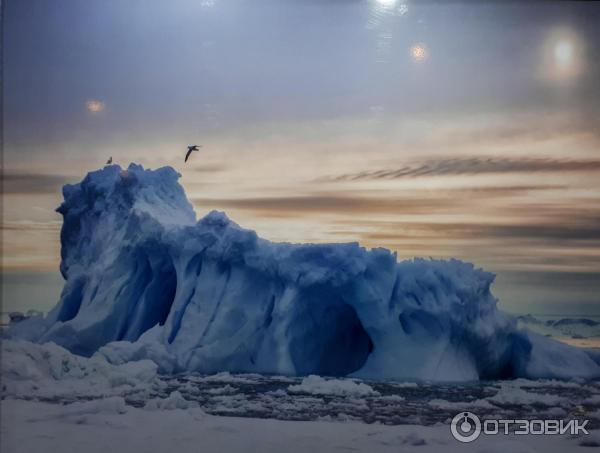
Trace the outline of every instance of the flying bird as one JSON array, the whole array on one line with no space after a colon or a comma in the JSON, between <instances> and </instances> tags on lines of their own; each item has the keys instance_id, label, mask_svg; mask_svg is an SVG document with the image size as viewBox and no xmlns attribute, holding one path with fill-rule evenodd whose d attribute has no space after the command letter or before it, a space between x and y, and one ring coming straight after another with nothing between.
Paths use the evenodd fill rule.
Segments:
<instances>
[{"instance_id":1,"label":"flying bird","mask_svg":"<svg viewBox=\"0 0 600 453\"><path fill-rule=\"evenodd\" d=\"M190 145L187 147L187 151L184 162L188 162L187 161L190 155L193 151L199 151L199 147L203 146L201 145Z\"/></svg>"}]
</instances>

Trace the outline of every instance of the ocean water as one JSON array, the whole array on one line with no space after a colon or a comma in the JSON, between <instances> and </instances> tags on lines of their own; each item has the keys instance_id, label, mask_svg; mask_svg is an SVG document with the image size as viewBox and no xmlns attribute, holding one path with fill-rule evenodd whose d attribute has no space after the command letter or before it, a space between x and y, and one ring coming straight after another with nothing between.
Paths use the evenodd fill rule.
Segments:
<instances>
[{"instance_id":1,"label":"ocean water","mask_svg":"<svg viewBox=\"0 0 600 453\"><path fill-rule=\"evenodd\" d=\"M364 381L356 379L324 380L332 385L321 388L302 384L303 378L249 374L222 373L209 376L194 374L162 377L159 384L148 392L124 394L126 403L141 408L151 398L164 398L174 391L179 391L185 399L198 402L205 412L215 415L279 419L284 420L352 420L390 425L414 424L431 426L440 423L446 424L460 411L471 411L481 418L528 419L589 419L591 428L600 428L600 381L563 381L547 380L533 381L520 379L509 381L488 381L456 384ZM362 390L339 391L335 384L348 384L349 380ZM42 402L69 403L77 400L70 398L41 398ZM366 393L364 385L371 389Z\"/></svg>"}]
</instances>

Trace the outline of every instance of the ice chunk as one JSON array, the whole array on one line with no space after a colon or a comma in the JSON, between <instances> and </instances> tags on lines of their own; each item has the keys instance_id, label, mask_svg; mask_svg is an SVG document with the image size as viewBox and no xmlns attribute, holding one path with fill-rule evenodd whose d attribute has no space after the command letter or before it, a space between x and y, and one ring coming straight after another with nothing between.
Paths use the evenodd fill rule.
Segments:
<instances>
[{"instance_id":1,"label":"ice chunk","mask_svg":"<svg viewBox=\"0 0 600 453\"><path fill-rule=\"evenodd\" d=\"M557 336L567 336L579 339L588 338L592 338L600 336L600 320L587 318L559 318L553 317L553 319L541 319L530 314L518 316L517 319L520 325L526 327L537 333L544 335Z\"/></svg>"},{"instance_id":2,"label":"ice chunk","mask_svg":"<svg viewBox=\"0 0 600 453\"><path fill-rule=\"evenodd\" d=\"M521 368L519 375L526 376L530 378L538 378L553 377L561 379L568 379L575 376L586 378L593 378L598 376L598 365L585 350L574 348L568 345L552 339L530 332L522 334L527 338L531 348L526 358L521 357L518 361L522 362Z\"/></svg>"},{"instance_id":3,"label":"ice chunk","mask_svg":"<svg viewBox=\"0 0 600 453\"><path fill-rule=\"evenodd\" d=\"M144 407L145 409L150 410L163 410L186 409L194 408L198 407L198 403L193 401L189 401L185 399L179 391L172 391L168 397L164 398L155 398L148 401Z\"/></svg>"},{"instance_id":4,"label":"ice chunk","mask_svg":"<svg viewBox=\"0 0 600 453\"><path fill-rule=\"evenodd\" d=\"M524 390L513 385L503 385L500 389L497 394L487 399L487 401L497 405L532 405L559 406L565 404L568 400L564 397L546 393L536 393Z\"/></svg>"},{"instance_id":5,"label":"ice chunk","mask_svg":"<svg viewBox=\"0 0 600 453\"><path fill-rule=\"evenodd\" d=\"M288 392L293 393L307 393L317 395L331 395L354 396L373 396L380 395L370 386L363 383L357 383L349 379L325 379L319 376L314 375L310 375L302 379L301 384L288 386Z\"/></svg>"},{"instance_id":6,"label":"ice chunk","mask_svg":"<svg viewBox=\"0 0 600 453\"><path fill-rule=\"evenodd\" d=\"M50 343L40 345L24 341L2 340L2 379L3 389L10 395L20 397L42 397L46 398L63 397L94 397L119 394L124 388L142 390L149 388L157 377L157 365L149 360L134 361L119 365L112 365L101 357L86 358L74 355L60 346Z\"/></svg>"}]
</instances>

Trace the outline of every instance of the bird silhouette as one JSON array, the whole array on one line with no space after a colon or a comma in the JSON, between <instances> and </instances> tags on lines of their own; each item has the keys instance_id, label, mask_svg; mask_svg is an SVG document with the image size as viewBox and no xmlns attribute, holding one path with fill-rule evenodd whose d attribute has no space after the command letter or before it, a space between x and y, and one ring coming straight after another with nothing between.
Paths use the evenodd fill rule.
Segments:
<instances>
[{"instance_id":1,"label":"bird silhouette","mask_svg":"<svg viewBox=\"0 0 600 453\"><path fill-rule=\"evenodd\" d=\"M111 165L113 160L112 161L112 156L110 156L106 163L106 165Z\"/></svg>"},{"instance_id":2,"label":"bird silhouette","mask_svg":"<svg viewBox=\"0 0 600 453\"><path fill-rule=\"evenodd\" d=\"M201 145L190 145L187 147L187 151L184 162L186 162L193 151L199 151L199 147L203 146Z\"/></svg>"}]
</instances>

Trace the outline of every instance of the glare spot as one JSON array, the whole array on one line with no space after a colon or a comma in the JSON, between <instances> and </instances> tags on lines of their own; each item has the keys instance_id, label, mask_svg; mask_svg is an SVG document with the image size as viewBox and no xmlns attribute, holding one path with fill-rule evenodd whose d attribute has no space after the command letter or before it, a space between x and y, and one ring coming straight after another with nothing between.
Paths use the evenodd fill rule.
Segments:
<instances>
[{"instance_id":1,"label":"glare spot","mask_svg":"<svg viewBox=\"0 0 600 453\"><path fill-rule=\"evenodd\" d=\"M416 61L421 61L425 60L428 56L428 52L426 47L424 44L420 43L412 46L410 50L410 54L412 59Z\"/></svg>"},{"instance_id":2,"label":"glare spot","mask_svg":"<svg viewBox=\"0 0 600 453\"><path fill-rule=\"evenodd\" d=\"M573 58L573 46L570 42L566 41L561 41L556 44L554 51L554 56L558 64L562 66L567 66L572 62Z\"/></svg>"},{"instance_id":3,"label":"glare spot","mask_svg":"<svg viewBox=\"0 0 600 453\"><path fill-rule=\"evenodd\" d=\"M564 27L560 27L549 32L542 48L542 57L541 64L539 69L541 77L548 81L559 82L564 82L573 81L584 72L586 64L585 57L585 42L582 38L575 30Z\"/></svg>"},{"instance_id":4,"label":"glare spot","mask_svg":"<svg viewBox=\"0 0 600 453\"><path fill-rule=\"evenodd\" d=\"M408 5L405 1L393 0L375 0L376 8L383 12L389 13L402 16L408 12Z\"/></svg>"},{"instance_id":5,"label":"glare spot","mask_svg":"<svg viewBox=\"0 0 600 453\"><path fill-rule=\"evenodd\" d=\"M98 100L91 100L87 101L86 106L87 110L92 113L98 113L103 111L105 106L103 102Z\"/></svg>"}]
</instances>

